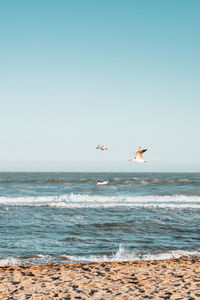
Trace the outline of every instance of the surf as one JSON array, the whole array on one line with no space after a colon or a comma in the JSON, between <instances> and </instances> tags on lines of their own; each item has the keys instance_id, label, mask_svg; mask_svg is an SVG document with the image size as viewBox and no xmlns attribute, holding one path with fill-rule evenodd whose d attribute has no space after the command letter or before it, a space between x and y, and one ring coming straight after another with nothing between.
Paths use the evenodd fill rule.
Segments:
<instances>
[{"instance_id":1,"label":"surf","mask_svg":"<svg viewBox=\"0 0 200 300\"><path fill-rule=\"evenodd\" d=\"M122 206L133 207L147 207L176 208L200 208L200 196L173 195L167 196L155 196L151 195L143 196L110 196L82 194L76 194L73 193L69 194L46 196L8 197L0 197L0 206L44 206L70 208L97 207L118 207Z\"/></svg>"}]
</instances>

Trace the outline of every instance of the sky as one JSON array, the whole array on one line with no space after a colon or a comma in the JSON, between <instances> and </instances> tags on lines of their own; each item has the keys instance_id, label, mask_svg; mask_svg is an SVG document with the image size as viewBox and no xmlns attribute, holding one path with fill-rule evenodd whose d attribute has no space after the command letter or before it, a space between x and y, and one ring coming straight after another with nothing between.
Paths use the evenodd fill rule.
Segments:
<instances>
[{"instance_id":1,"label":"sky","mask_svg":"<svg viewBox=\"0 0 200 300\"><path fill-rule=\"evenodd\" d=\"M200 172L200 141L199 136L200 90L199 86L200 72L200 0L170 0L166 1L156 0L103 0L99 1L87 0L40 0L0 1L0 137L0 171L13 171L120 172ZM146 164L135 164L128 161L133 155L133 150L139 146L149 149L145 154ZM98 143L106 145L111 150L103 152L94 149Z\"/></svg>"}]
</instances>

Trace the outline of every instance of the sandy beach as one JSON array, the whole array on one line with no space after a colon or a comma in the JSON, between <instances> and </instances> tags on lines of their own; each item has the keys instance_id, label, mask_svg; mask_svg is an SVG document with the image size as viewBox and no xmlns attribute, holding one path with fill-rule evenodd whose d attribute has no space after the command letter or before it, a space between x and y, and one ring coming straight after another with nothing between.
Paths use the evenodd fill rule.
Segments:
<instances>
[{"instance_id":1,"label":"sandy beach","mask_svg":"<svg viewBox=\"0 0 200 300\"><path fill-rule=\"evenodd\" d=\"M182 258L179 259L156 261L122 262L93 263L56 265L50 264L41 266L37 265L30 266L0 267L0 299L39 299L122 299L191 299L200 299L200 260L194 259Z\"/></svg>"}]
</instances>

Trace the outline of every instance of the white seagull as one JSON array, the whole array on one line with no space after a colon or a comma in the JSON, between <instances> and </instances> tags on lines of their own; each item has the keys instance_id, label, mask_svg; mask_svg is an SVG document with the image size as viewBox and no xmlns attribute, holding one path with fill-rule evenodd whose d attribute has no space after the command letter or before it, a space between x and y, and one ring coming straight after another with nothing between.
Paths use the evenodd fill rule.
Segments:
<instances>
[{"instance_id":1,"label":"white seagull","mask_svg":"<svg viewBox=\"0 0 200 300\"><path fill-rule=\"evenodd\" d=\"M109 181L103 180L98 180L97 183L97 185L108 185Z\"/></svg>"},{"instance_id":2,"label":"white seagull","mask_svg":"<svg viewBox=\"0 0 200 300\"><path fill-rule=\"evenodd\" d=\"M148 162L147 161L143 159L143 155L142 154L148 150L146 149L141 149L141 147L138 147L135 151L134 150L135 158L128 161L140 163Z\"/></svg>"},{"instance_id":3,"label":"white seagull","mask_svg":"<svg viewBox=\"0 0 200 300\"><path fill-rule=\"evenodd\" d=\"M105 151L109 149L103 145L99 145L95 148L103 151Z\"/></svg>"}]
</instances>

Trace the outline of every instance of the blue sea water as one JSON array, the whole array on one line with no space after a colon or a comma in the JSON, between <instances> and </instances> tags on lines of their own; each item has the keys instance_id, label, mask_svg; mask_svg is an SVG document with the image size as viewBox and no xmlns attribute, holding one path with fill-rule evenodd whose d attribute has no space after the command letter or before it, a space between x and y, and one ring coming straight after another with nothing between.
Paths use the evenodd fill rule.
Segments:
<instances>
[{"instance_id":1,"label":"blue sea water","mask_svg":"<svg viewBox=\"0 0 200 300\"><path fill-rule=\"evenodd\" d=\"M56 263L77 262L114 261L160 259L178 257L184 255L200 257L200 173L0 173L0 265L42 264L52 262ZM109 185L97 185L97 180L109 180Z\"/></svg>"}]
</instances>

